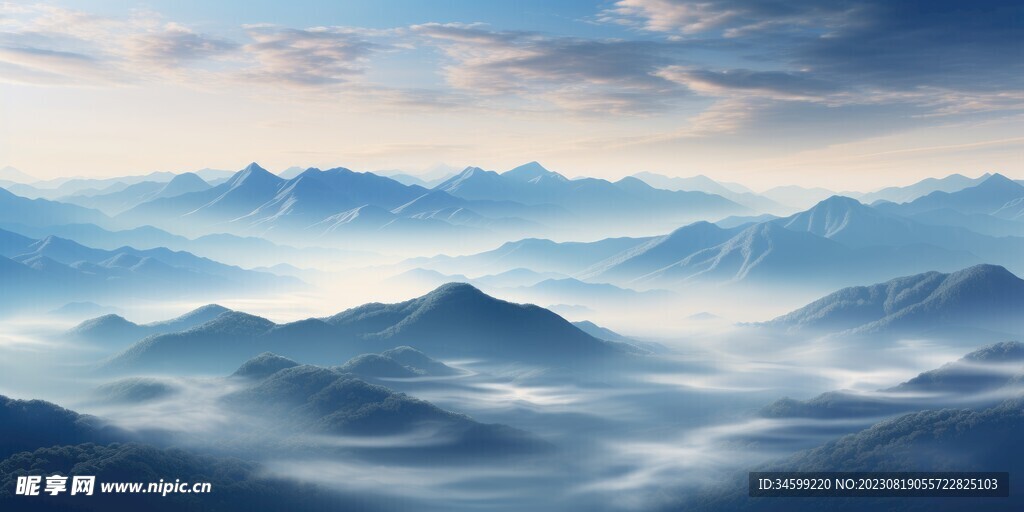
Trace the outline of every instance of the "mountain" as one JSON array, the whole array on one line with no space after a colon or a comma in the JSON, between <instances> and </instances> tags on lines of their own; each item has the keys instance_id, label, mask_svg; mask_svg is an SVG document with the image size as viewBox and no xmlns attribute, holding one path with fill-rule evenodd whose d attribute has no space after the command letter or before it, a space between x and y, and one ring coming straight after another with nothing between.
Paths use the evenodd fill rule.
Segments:
<instances>
[{"instance_id":1,"label":"mountain","mask_svg":"<svg viewBox=\"0 0 1024 512\"><path fill-rule=\"evenodd\" d=\"M92 395L96 401L109 404L137 405L145 402L158 401L174 396L181 392L181 388L169 381L155 378L136 377L123 379L103 384L93 390Z\"/></svg>"},{"instance_id":2,"label":"mountain","mask_svg":"<svg viewBox=\"0 0 1024 512\"><path fill-rule=\"evenodd\" d=\"M657 189L636 178L628 177L615 182L592 178L570 179L544 168L535 161L500 174L475 167L468 167L459 174L433 188L458 197L474 200L512 201L528 205L554 204L578 215L619 220L656 214L668 216L722 216L750 211L748 209L722 197L702 192L674 191Z\"/></svg>"},{"instance_id":3,"label":"mountain","mask_svg":"<svg viewBox=\"0 0 1024 512\"><path fill-rule=\"evenodd\" d=\"M374 241L379 237L390 239L405 237L402 243L442 243L446 240L465 240L492 231L537 229L537 225L516 215L548 215L550 208L527 208L519 204L469 201L418 186L408 186L391 179L366 172L355 172L342 167L325 170L309 168L289 179L284 179L252 163L221 184L205 190L149 200L117 216L120 222L133 225L145 223L192 236L221 232L269 237L275 240L307 245L310 238L324 239L330 243L351 245L353 239Z\"/></svg>"},{"instance_id":4,"label":"mountain","mask_svg":"<svg viewBox=\"0 0 1024 512\"><path fill-rule=\"evenodd\" d=\"M661 189L677 191L694 191L717 195L723 197L755 211L775 213L787 213L792 210L792 207L785 206L771 199L755 194L744 186L736 183L718 182L704 175L698 175L684 178L680 177L670 177L648 172L641 172L631 176L643 181L653 187Z\"/></svg>"},{"instance_id":5,"label":"mountain","mask_svg":"<svg viewBox=\"0 0 1024 512\"><path fill-rule=\"evenodd\" d=\"M729 230L720 228L714 224L702 221L678 229L667 235L656 237L597 263L577 274L582 279L589 279L617 281L630 281L669 266L701 250L719 245L738 233L735 229Z\"/></svg>"},{"instance_id":6,"label":"mountain","mask_svg":"<svg viewBox=\"0 0 1024 512\"><path fill-rule=\"evenodd\" d=\"M836 195L836 192L822 188L807 188L799 186L792 185L775 187L760 193L760 195L780 204L796 208L806 208L829 197Z\"/></svg>"},{"instance_id":7,"label":"mountain","mask_svg":"<svg viewBox=\"0 0 1024 512\"><path fill-rule=\"evenodd\" d=\"M740 194L745 193L753 193L750 189L737 183L722 182L714 180L704 175L697 175L689 177L671 177L645 171L631 175L642 180L654 187L669 190L680 190L699 191L724 196L730 193Z\"/></svg>"},{"instance_id":8,"label":"mountain","mask_svg":"<svg viewBox=\"0 0 1024 512\"><path fill-rule=\"evenodd\" d=\"M130 274L135 277L163 280L179 278L186 282L192 282L205 277L210 280L210 284L223 284L227 282L243 287L297 284L297 280L242 269L238 267L227 265L183 251L172 251L163 247L141 250L130 247L122 247L112 250L97 249L55 236L47 236L19 249L16 242L9 252L0 252L4 256L20 261L24 261L39 256L44 256L85 273L98 276L123 276ZM0 239L14 239L9 235L2 235Z\"/></svg>"},{"instance_id":9,"label":"mountain","mask_svg":"<svg viewBox=\"0 0 1024 512\"><path fill-rule=\"evenodd\" d=\"M1014 221L1019 221L1024 218L1024 197L1020 197L1009 201L992 213L993 216L1002 219L1006 219Z\"/></svg>"},{"instance_id":10,"label":"mountain","mask_svg":"<svg viewBox=\"0 0 1024 512\"><path fill-rule=\"evenodd\" d=\"M359 258L372 257L372 253L317 247L298 248L279 244L257 237L242 237L226 233L206 235L191 239L149 226L113 231L91 224L50 225L42 227L35 227L12 223L0 224L0 228L33 238L40 239L51 235L71 240L90 247L111 250L128 246L140 249L154 249L162 247L175 251L183 251L215 260L248 267L278 265L282 260L311 265L315 262L334 261L343 258ZM0 236L0 253L6 253L2 246L3 242Z\"/></svg>"},{"instance_id":11,"label":"mountain","mask_svg":"<svg viewBox=\"0 0 1024 512\"><path fill-rule=\"evenodd\" d=\"M915 214L907 215L908 218L918 223L939 226L947 226L960 227L984 235L995 237L1024 237L1024 223L1018 221L1013 209L1023 202L1024 198L1011 201L992 214L983 214L979 213L967 214L948 208L929 210Z\"/></svg>"},{"instance_id":12,"label":"mountain","mask_svg":"<svg viewBox=\"0 0 1024 512\"><path fill-rule=\"evenodd\" d=\"M581 331L554 313L533 305L514 304L493 298L466 284L446 284L421 297L397 304L368 304L322 319L309 319L280 325L263 318L238 312L227 312L206 323L185 331L151 336L137 343L106 363L105 368L116 371L156 369L185 373L222 371L267 350L292 359L330 363L340 356L351 356L410 345L441 357L493 359L499 361L557 363L566 365L585 364L592 359L644 353L629 345L599 340Z\"/></svg>"},{"instance_id":13,"label":"mountain","mask_svg":"<svg viewBox=\"0 0 1024 512\"><path fill-rule=\"evenodd\" d=\"M143 250L125 247L110 251L88 247L69 240L51 236L25 244L26 238L0 230L0 279L8 293L0 298L0 305L5 309L43 306L51 309L69 301L102 301L135 297L186 298L214 291L237 290L258 290L268 287L293 287L302 285L298 279L241 269L187 253L158 248Z\"/></svg>"},{"instance_id":14,"label":"mountain","mask_svg":"<svg viewBox=\"0 0 1024 512\"><path fill-rule=\"evenodd\" d=\"M934 192L940 191L949 193L959 191L979 184L991 176L988 172L976 178L971 178L958 174L953 174L943 178L927 178L911 185L887 187L874 192L863 194L857 198L866 204L872 204L877 201L884 201L896 203L906 203Z\"/></svg>"},{"instance_id":15,"label":"mountain","mask_svg":"<svg viewBox=\"0 0 1024 512\"><path fill-rule=\"evenodd\" d=\"M1020 383L1024 374L1024 344L1017 342L1000 342L980 348L966 355L956 362L947 364L940 368L923 373L889 390L893 392L971 393L983 392L1001 387Z\"/></svg>"},{"instance_id":16,"label":"mountain","mask_svg":"<svg viewBox=\"0 0 1024 512\"><path fill-rule=\"evenodd\" d=\"M282 179L289 180L296 177L306 170L307 168L299 166L292 166L276 174Z\"/></svg>"},{"instance_id":17,"label":"mountain","mask_svg":"<svg viewBox=\"0 0 1024 512\"><path fill-rule=\"evenodd\" d=\"M405 366L413 369L424 375L433 376L444 376L461 374L461 372L444 364L409 346L402 346L387 350L381 353L381 355L389 358Z\"/></svg>"},{"instance_id":18,"label":"mountain","mask_svg":"<svg viewBox=\"0 0 1024 512\"><path fill-rule=\"evenodd\" d=\"M345 508L372 510L365 500L284 479L266 476L266 470L258 465L232 457L215 457L172 448L159 448L138 443L82 444L58 446L48 443L29 451L14 455L0 462L0 508L7 510L24 510L27 500L32 500L31 510L44 512L144 510L158 512L206 509L225 510L277 510L318 511ZM97 478L93 496L73 495L67 492L52 496L27 497L15 494L17 476L26 474L37 475L87 475ZM100 487L101 482L156 482L172 474L172 481L209 484L212 492L204 493L199 500L195 494L173 492L157 497L143 493L102 493ZM70 478L66 488L72 488Z\"/></svg>"},{"instance_id":19,"label":"mountain","mask_svg":"<svg viewBox=\"0 0 1024 512\"><path fill-rule=\"evenodd\" d=\"M264 352L249 360L242 364L231 376L250 379L264 379L284 369L299 366L299 363L287 358L279 356L270 352Z\"/></svg>"},{"instance_id":20,"label":"mountain","mask_svg":"<svg viewBox=\"0 0 1024 512\"><path fill-rule=\"evenodd\" d=\"M848 255L848 249L839 243L807 233L792 231L772 223L765 223L749 227L723 243L694 253L677 262L642 277L643 281L658 283L710 280L721 282L754 281L776 281L789 280L796 276L821 276L830 274L841 268Z\"/></svg>"},{"instance_id":21,"label":"mountain","mask_svg":"<svg viewBox=\"0 0 1024 512\"><path fill-rule=\"evenodd\" d=\"M138 324L131 322L116 314L110 314L84 321L68 331L67 335L74 338L103 346L121 346L155 334L160 334L185 330L208 322L231 310L216 304L210 304L196 309L170 320L145 324Z\"/></svg>"},{"instance_id":22,"label":"mountain","mask_svg":"<svg viewBox=\"0 0 1024 512\"><path fill-rule=\"evenodd\" d=\"M23 223L34 226L42 226L54 224L93 223L106 226L111 220L99 211L75 205L62 203L43 199L30 199L16 195L5 189L0 188L0 222L6 223L11 222Z\"/></svg>"},{"instance_id":23,"label":"mountain","mask_svg":"<svg viewBox=\"0 0 1024 512\"><path fill-rule=\"evenodd\" d=\"M26 197L33 198L54 199L74 195L89 195L115 192L137 183L144 182L168 182L176 175L170 172L153 172L145 175L121 176L110 178L72 178L66 177L34 182L30 185L17 184L10 187L11 192Z\"/></svg>"},{"instance_id":24,"label":"mountain","mask_svg":"<svg viewBox=\"0 0 1024 512\"><path fill-rule=\"evenodd\" d=\"M923 411L880 423L867 430L792 457L782 466L807 471L837 470L848 471L900 471L924 468L934 471L977 471L1016 466L1024 453L1012 440L1024 425L1024 398L1009 399L995 407L980 411L948 409L937 411ZM943 446L956 446L957 450L941 450Z\"/></svg>"},{"instance_id":25,"label":"mountain","mask_svg":"<svg viewBox=\"0 0 1024 512\"><path fill-rule=\"evenodd\" d=\"M630 339L618 333L609 329L599 326L590 321L579 321L577 322L573 322L573 325L590 335L602 340L629 343L634 342Z\"/></svg>"},{"instance_id":26,"label":"mountain","mask_svg":"<svg viewBox=\"0 0 1024 512\"><path fill-rule=\"evenodd\" d=\"M37 181L35 178L11 166L6 166L0 169L0 180L17 183L28 184Z\"/></svg>"},{"instance_id":27,"label":"mountain","mask_svg":"<svg viewBox=\"0 0 1024 512\"><path fill-rule=\"evenodd\" d=\"M873 279L886 278L930 268L953 269L980 262L974 254L947 250L924 244L897 246L878 245L860 248L849 247L834 240L808 232L789 229L774 221L749 226L721 244L694 253L677 262L651 273L636 278L633 282L643 286L666 286L705 282L713 283L782 284L793 287L808 287L818 290L822 287L856 283L858 279Z\"/></svg>"},{"instance_id":28,"label":"mountain","mask_svg":"<svg viewBox=\"0 0 1024 512\"><path fill-rule=\"evenodd\" d=\"M933 210L908 218L886 206L873 207L865 205L854 199L840 196L833 196L800 213L773 221L789 229L807 232L841 242L849 247L866 249L876 247L906 247L925 245L933 247L931 251L925 251L925 257L936 264L932 269L948 270L949 264L970 255L978 260L1010 266L1017 265L1024 254L1024 238L987 236L963 227L956 226L957 222L944 225L935 224L936 217L921 223L917 219L919 215L935 215L947 210ZM918 265L916 272L925 269Z\"/></svg>"},{"instance_id":29,"label":"mountain","mask_svg":"<svg viewBox=\"0 0 1024 512\"><path fill-rule=\"evenodd\" d=\"M444 410L428 402L394 392L383 386L368 383L341 368L331 369L308 365L301 365L279 370L262 380L248 381L250 386L227 396L222 399L228 406L242 413L254 413L263 419L269 412L282 420L283 426L291 435L297 431L324 434L362 436L390 436L416 433L422 436L426 431L435 441L431 450L443 449L449 455L461 449L472 455L512 450L527 452L542 449L545 444L525 432L497 424L482 424L466 416ZM348 366L382 370L381 361L370 357L364 357ZM385 369L401 373L400 366Z\"/></svg>"},{"instance_id":30,"label":"mountain","mask_svg":"<svg viewBox=\"0 0 1024 512\"><path fill-rule=\"evenodd\" d=\"M821 419L874 418L919 410L949 406L980 405L988 407L1004 399L1024 377L1024 344L1017 342L999 342L976 350L955 361L936 369L924 372L894 387L870 393L859 393L851 391L835 391L824 393L808 400L780 399L760 411L760 416L774 418L817 418Z\"/></svg>"},{"instance_id":31,"label":"mountain","mask_svg":"<svg viewBox=\"0 0 1024 512\"><path fill-rule=\"evenodd\" d=\"M863 204L855 199L841 196L833 196L822 201L805 211L773 221L787 229L811 233L840 242L851 247L864 247L886 245L905 245L919 243L926 243L952 249L960 248L982 238L976 234L963 229L937 227L920 224L909 219L888 213Z\"/></svg>"},{"instance_id":32,"label":"mountain","mask_svg":"<svg viewBox=\"0 0 1024 512\"><path fill-rule=\"evenodd\" d=\"M99 210L109 215L117 215L142 203L162 198L171 198L184 194L209 189L211 186L194 173L186 173L174 176L169 182L146 181L130 185L120 190L108 193L85 195L73 195L59 198L61 201Z\"/></svg>"},{"instance_id":33,"label":"mountain","mask_svg":"<svg viewBox=\"0 0 1024 512\"><path fill-rule=\"evenodd\" d=\"M999 331L1020 332L1020 312L1024 306L1024 282L1002 267L993 265L978 265L948 274L931 272L895 279L874 285L845 288L768 323L769 326L821 330L832 332L847 331L858 334L915 334L936 333L956 326Z\"/></svg>"},{"instance_id":34,"label":"mountain","mask_svg":"<svg viewBox=\"0 0 1024 512\"><path fill-rule=\"evenodd\" d=\"M626 301L633 304L663 301L674 296L671 292L664 290L650 290L638 291L605 283L586 282L571 278L547 279L533 285L504 289L503 293L515 299L537 302L542 300L548 303L579 303L591 305L597 303L604 303L614 306L620 306Z\"/></svg>"},{"instance_id":35,"label":"mountain","mask_svg":"<svg viewBox=\"0 0 1024 512\"><path fill-rule=\"evenodd\" d=\"M421 375L413 369L407 367L388 357L377 354L364 354L351 359L342 365L334 368L336 372L352 374L364 379L397 378L414 378Z\"/></svg>"},{"instance_id":36,"label":"mountain","mask_svg":"<svg viewBox=\"0 0 1024 512\"><path fill-rule=\"evenodd\" d=\"M473 279L472 282L486 287L495 288L509 288L519 286L531 286L548 279L560 279L568 277L562 274L551 272L540 273L526 268L519 267L495 274L484 275Z\"/></svg>"},{"instance_id":37,"label":"mountain","mask_svg":"<svg viewBox=\"0 0 1024 512\"><path fill-rule=\"evenodd\" d=\"M651 238L612 238L591 242L564 242L560 243L545 239L530 238L511 242L507 242L495 249L471 255L454 257L446 256L439 256L431 258L416 258L405 261L406 265L432 269L447 273L486 274L502 273L519 268L526 268L539 273L553 272L565 275L571 275L625 250L651 240Z\"/></svg>"},{"instance_id":38,"label":"mountain","mask_svg":"<svg viewBox=\"0 0 1024 512\"><path fill-rule=\"evenodd\" d=\"M954 192L947 192L937 191L907 203L896 205L887 205L886 209L903 215L910 215L932 210L947 208L966 214L972 214L976 213L989 214L996 212L1009 202L1024 197L1024 186L998 173L990 176L977 185Z\"/></svg>"},{"instance_id":39,"label":"mountain","mask_svg":"<svg viewBox=\"0 0 1024 512\"><path fill-rule=\"evenodd\" d=\"M362 378L375 379L433 377L458 376L461 372L442 363L411 347L402 346L376 354L362 354L351 359L342 365L331 369L338 372L356 375Z\"/></svg>"},{"instance_id":40,"label":"mountain","mask_svg":"<svg viewBox=\"0 0 1024 512\"><path fill-rule=\"evenodd\" d=\"M158 226L177 227L187 223L201 224L225 222L249 213L274 195L284 180L270 173L256 164L252 163L236 173L226 182L205 190L183 194L173 197L157 198L140 204L118 215L118 218L136 225L149 224Z\"/></svg>"},{"instance_id":41,"label":"mountain","mask_svg":"<svg viewBox=\"0 0 1024 512\"><path fill-rule=\"evenodd\" d=\"M75 444L88 442L105 443L130 438L127 433L106 424L96 417L79 414L42 400L17 400L0 395L0 460L22 451L62 444Z\"/></svg>"},{"instance_id":42,"label":"mountain","mask_svg":"<svg viewBox=\"0 0 1024 512\"><path fill-rule=\"evenodd\" d=\"M401 345L415 344L429 353L443 356L462 357L470 355L526 360L581 360L590 357L638 352L627 345L607 343L587 335L554 313L536 306L509 303L489 296L467 284L452 283L445 285L422 297L405 302L391 305L369 304L340 313L324 320L341 331L359 335L374 342Z\"/></svg>"},{"instance_id":43,"label":"mountain","mask_svg":"<svg viewBox=\"0 0 1024 512\"><path fill-rule=\"evenodd\" d=\"M194 209L185 212L181 215L195 221L222 221L234 219L247 214L263 203L267 197L272 197L285 181L254 163L251 163L223 184L202 192L180 196L187 204L198 199L201 204ZM212 196L209 201L203 202L202 200Z\"/></svg>"},{"instance_id":44,"label":"mountain","mask_svg":"<svg viewBox=\"0 0 1024 512\"><path fill-rule=\"evenodd\" d=\"M722 228L727 229L738 227L748 227L749 225L766 222L780 218L779 216L770 214L761 214L763 215L749 216L730 216L715 222L716 225Z\"/></svg>"},{"instance_id":45,"label":"mountain","mask_svg":"<svg viewBox=\"0 0 1024 512\"><path fill-rule=\"evenodd\" d=\"M23 254L29 251L29 247L36 243L36 240L17 233L4 230L0 230L0 255L16 255Z\"/></svg>"},{"instance_id":46,"label":"mountain","mask_svg":"<svg viewBox=\"0 0 1024 512\"><path fill-rule=\"evenodd\" d=\"M271 223L281 227L306 227L342 211L366 205L370 205L388 210L398 207L423 195L426 191L419 187L408 187L393 180L368 173L357 173L344 168L337 168L324 171L311 168L282 184L272 198L239 216L235 222L257 225Z\"/></svg>"},{"instance_id":47,"label":"mountain","mask_svg":"<svg viewBox=\"0 0 1024 512\"><path fill-rule=\"evenodd\" d=\"M810 472L840 471L857 472L947 471L952 472L983 471L1009 471L1012 475L1021 468L1024 450L1016 440L1024 424L1024 398L1016 396L993 407L981 410L961 409L925 410L883 421L871 427L788 457L754 467L749 471ZM743 511L768 510L816 511L904 510L912 503L906 498L774 498L750 497L748 491L748 470L744 470L722 484L686 496L666 506L666 510L716 511L721 510ZM912 498L920 510L955 511L970 509L984 510L995 503L996 509L1013 510L1021 508L1024 485L1010 478L1009 498Z\"/></svg>"}]
</instances>

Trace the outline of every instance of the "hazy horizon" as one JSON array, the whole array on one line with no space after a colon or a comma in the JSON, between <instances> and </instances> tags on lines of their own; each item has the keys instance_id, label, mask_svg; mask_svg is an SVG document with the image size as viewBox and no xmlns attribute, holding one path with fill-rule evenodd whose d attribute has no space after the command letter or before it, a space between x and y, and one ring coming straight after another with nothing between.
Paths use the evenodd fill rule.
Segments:
<instances>
[{"instance_id":1,"label":"hazy horizon","mask_svg":"<svg viewBox=\"0 0 1024 512\"><path fill-rule=\"evenodd\" d=\"M92 1L0 5L0 141L0 161L43 179L72 175L107 177L167 169L236 168L238 160L257 161L269 168L345 165L357 169L420 169L442 161L503 170L534 159L566 175L612 178L643 171L675 176L706 175L760 189L786 183L861 191L933 176L995 172L1020 175L1024 167L1020 58L1014 52L1010 7L993 4L990 12L946 42L945 34L957 15L938 11L911 16L887 4L831 6L801 11L712 3L686 8L661 0L483 5L458 2L435 7L395 0L371 7L322 1L251 5L243 12L211 5L156 1L141 9Z\"/></svg>"}]
</instances>

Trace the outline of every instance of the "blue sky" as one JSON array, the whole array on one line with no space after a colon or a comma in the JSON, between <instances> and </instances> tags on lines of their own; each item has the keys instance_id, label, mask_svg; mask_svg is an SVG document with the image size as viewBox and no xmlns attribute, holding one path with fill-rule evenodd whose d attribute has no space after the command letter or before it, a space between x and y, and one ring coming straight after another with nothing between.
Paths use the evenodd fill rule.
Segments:
<instances>
[{"instance_id":1,"label":"blue sky","mask_svg":"<svg viewBox=\"0 0 1024 512\"><path fill-rule=\"evenodd\" d=\"M787 183L861 189L955 172L1023 174L1022 6L1019 2L734 0L614 0L603 2L429 2L411 1L371 2L61 2L0 4L0 165L12 165L40 177L239 167L254 159L271 168L306 166L422 170L442 162L501 170L532 159L567 174L615 177L645 170L683 176L701 173L760 186Z\"/></svg>"}]
</instances>

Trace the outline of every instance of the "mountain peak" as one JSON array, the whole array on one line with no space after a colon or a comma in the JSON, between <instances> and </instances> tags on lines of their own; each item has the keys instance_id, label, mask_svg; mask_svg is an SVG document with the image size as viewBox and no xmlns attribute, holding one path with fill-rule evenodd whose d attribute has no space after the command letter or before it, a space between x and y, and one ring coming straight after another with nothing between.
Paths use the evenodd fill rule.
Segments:
<instances>
[{"instance_id":1,"label":"mountain peak","mask_svg":"<svg viewBox=\"0 0 1024 512\"><path fill-rule=\"evenodd\" d=\"M263 168L256 162L252 162L246 166L242 171L251 172L269 172Z\"/></svg>"},{"instance_id":2,"label":"mountain peak","mask_svg":"<svg viewBox=\"0 0 1024 512\"><path fill-rule=\"evenodd\" d=\"M255 178L263 179L270 178L274 180L280 180L280 178L253 162L235 174L231 180L237 185L244 181L248 181Z\"/></svg>"},{"instance_id":3,"label":"mountain peak","mask_svg":"<svg viewBox=\"0 0 1024 512\"><path fill-rule=\"evenodd\" d=\"M676 229L669 234L668 237L685 236L689 236L693 234L704 233L716 233L724 230L716 224L710 222L701 220Z\"/></svg>"},{"instance_id":4,"label":"mountain peak","mask_svg":"<svg viewBox=\"0 0 1024 512\"><path fill-rule=\"evenodd\" d=\"M999 265L989 264L979 264L951 273L947 281L955 282L968 281L988 281L1003 282L1007 280L1019 280L1016 276L1004 267Z\"/></svg>"},{"instance_id":5,"label":"mountain peak","mask_svg":"<svg viewBox=\"0 0 1024 512\"><path fill-rule=\"evenodd\" d=\"M167 184L176 183L199 183L206 184L205 180L196 174L192 172L184 172L186 173L176 174Z\"/></svg>"},{"instance_id":6,"label":"mountain peak","mask_svg":"<svg viewBox=\"0 0 1024 512\"><path fill-rule=\"evenodd\" d=\"M533 161L526 164L521 165L503 173L502 176L504 177L527 182L544 178L553 178L565 180L563 176L557 173L550 171L537 162Z\"/></svg>"},{"instance_id":7,"label":"mountain peak","mask_svg":"<svg viewBox=\"0 0 1024 512\"><path fill-rule=\"evenodd\" d=\"M833 195L821 201L809 210L814 210L820 208L833 208L837 207L848 208L861 208L866 206L856 199L840 195Z\"/></svg>"},{"instance_id":8,"label":"mountain peak","mask_svg":"<svg viewBox=\"0 0 1024 512\"><path fill-rule=\"evenodd\" d=\"M240 377L258 379L263 379L281 370L294 367L299 366L299 363L271 352L263 352L242 364L232 375L234 377Z\"/></svg>"},{"instance_id":9,"label":"mountain peak","mask_svg":"<svg viewBox=\"0 0 1024 512\"><path fill-rule=\"evenodd\" d=\"M136 325L120 315L114 314L108 314L86 320L71 329L70 333L81 333L93 330L116 329Z\"/></svg>"},{"instance_id":10,"label":"mountain peak","mask_svg":"<svg viewBox=\"0 0 1024 512\"><path fill-rule=\"evenodd\" d=\"M1015 189L1024 187L1014 181L999 173L994 173L989 176L977 186L981 188L1010 187Z\"/></svg>"},{"instance_id":11,"label":"mountain peak","mask_svg":"<svg viewBox=\"0 0 1024 512\"><path fill-rule=\"evenodd\" d=\"M451 282L440 286L423 297L424 299L441 300L457 298L472 298L489 297L475 287L467 283Z\"/></svg>"}]
</instances>

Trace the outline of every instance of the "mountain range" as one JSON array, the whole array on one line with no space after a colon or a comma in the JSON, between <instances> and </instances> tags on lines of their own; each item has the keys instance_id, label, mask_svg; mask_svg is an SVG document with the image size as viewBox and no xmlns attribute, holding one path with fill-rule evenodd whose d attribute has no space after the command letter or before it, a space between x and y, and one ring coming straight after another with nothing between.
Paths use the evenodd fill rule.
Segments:
<instances>
[{"instance_id":1,"label":"mountain range","mask_svg":"<svg viewBox=\"0 0 1024 512\"><path fill-rule=\"evenodd\" d=\"M193 173L183 173L174 176L170 181L145 181L129 185L122 189L114 191L95 194L79 194L60 197L59 201L99 210L108 215L115 216L145 202L163 198L172 198L183 194L202 191L211 188L209 184L197 175Z\"/></svg>"},{"instance_id":2,"label":"mountain range","mask_svg":"<svg viewBox=\"0 0 1024 512\"><path fill-rule=\"evenodd\" d=\"M999 210L1007 203L1024 197L1024 186L998 173L989 176L976 185L952 192L936 191L908 202L899 204L891 203L880 205L882 209L904 215L917 214L931 210L950 209L965 214L992 214Z\"/></svg>"},{"instance_id":3,"label":"mountain range","mask_svg":"<svg viewBox=\"0 0 1024 512\"><path fill-rule=\"evenodd\" d=\"M297 360L325 362L335 361L340 356L352 356L410 345L441 357L493 359L497 361L555 363L569 366L585 364L590 360L647 353L631 345L600 340L585 333L554 313L538 306L509 303L489 296L468 284L450 283L418 298L395 304L368 304L324 318L313 318L285 324L276 324L267 319L239 312L226 312L205 323L184 331L151 336L140 341L107 362L103 368L109 372L160 370L182 373L222 371L267 350Z\"/></svg>"},{"instance_id":4,"label":"mountain range","mask_svg":"<svg viewBox=\"0 0 1024 512\"><path fill-rule=\"evenodd\" d=\"M269 237L276 240L307 244L312 239L345 241L352 237L374 237L417 236L429 240L431 236L461 236L498 231L524 232L537 229L538 225L529 217L551 217L552 208L531 208L511 202L469 201L415 185L408 186L386 177L340 168L325 170L309 168L290 179L281 178L252 163L225 182L207 189L144 201L118 215L117 220L127 226L147 224L192 236L221 232Z\"/></svg>"},{"instance_id":5,"label":"mountain range","mask_svg":"<svg viewBox=\"0 0 1024 512\"><path fill-rule=\"evenodd\" d=\"M4 188L0 188L0 223L16 222L36 226L42 226L58 224L92 223L100 225L107 225L111 222L108 217L99 211L75 205L42 199L29 199L15 194Z\"/></svg>"},{"instance_id":6,"label":"mountain range","mask_svg":"<svg viewBox=\"0 0 1024 512\"><path fill-rule=\"evenodd\" d=\"M601 219L617 222L657 216L669 221L697 217L719 217L749 212L749 209L723 197L703 192L665 190L655 188L636 177L627 177L615 182L593 178L569 179L562 175L548 170L535 161L499 174L471 166L433 189L469 200L509 201L529 205L554 204L578 216L585 216L591 220Z\"/></svg>"},{"instance_id":7,"label":"mountain range","mask_svg":"<svg viewBox=\"0 0 1024 512\"><path fill-rule=\"evenodd\" d=\"M787 281L798 286L808 282L820 286L854 284L857 280L882 279L928 270L951 271L986 261L1008 266L1018 265L1024 255L1024 238L986 235L962 226L925 223L864 204L850 197L834 196L789 217L742 223L728 228L705 222L696 222L659 237L605 239L597 242L557 243L549 240L529 239L504 244L496 249L468 256L409 259L405 265L450 272L496 273L522 267L537 272L555 272L585 281L635 287L669 287L702 282L735 283L762 283ZM992 186L993 175L979 186ZM1010 223L990 216L991 220ZM969 188L957 193L969 193Z\"/></svg>"},{"instance_id":8,"label":"mountain range","mask_svg":"<svg viewBox=\"0 0 1024 512\"><path fill-rule=\"evenodd\" d=\"M949 193L954 192L978 185L990 177L991 173L985 173L976 178L972 178L959 174L954 174L941 178L927 178L910 185L886 187L876 191L860 195L856 198L866 204L872 204L878 201L897 203L906 203L934 192L940 191Z\"/></svg>"},{"instance_id":9,"label":"mountain range","mask_svg":"<svg viewBox=\"0 0 1024 512\"><path fill-rule=\"evenodd\" d=\"M720 182L703 175L698 175L690 177L670 177L648 172L641 172L631 176L643 181L653 187L668 190L701 192L720 196L755 211L778 214L790 213L794 208L779 203L771 199L754 193L749 189L737 183Z\"/></svg>"},{"instance_id":10,"label":"mountain range","mask_svg":"<svg viewBox=\"0 0 1024 512\"><path fill-rule=\"evenodd\" d=\"M30 298L52 304L51 308L72 300L81 299L97 300L127 293L134 296L178 297L217 290L235 289L255 290L268 287L299 287L303 284L297 279L246 270L183 252L177 252L162 248L140 250L129 247L107 250L88 247L66 239L50 236L38 240L0 229L0 278L9 293L0 301L6 308Z\"/></svg>"},{"instance_id":11,"label":"mountain range","mask_svg":"<svg viewBox=\"0 0 1024 512\"><path fill-rule=\"evenodd\" d=\"M193 310L173 319L145 324L136 324L117 314L109 314L87 320L79 324L66 333L70 337L108 348L121 347L127 344L152 335L186 330L210 321L231 310L216 304L210 304Z\"/></svg>"}]
</instances>

